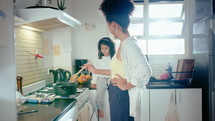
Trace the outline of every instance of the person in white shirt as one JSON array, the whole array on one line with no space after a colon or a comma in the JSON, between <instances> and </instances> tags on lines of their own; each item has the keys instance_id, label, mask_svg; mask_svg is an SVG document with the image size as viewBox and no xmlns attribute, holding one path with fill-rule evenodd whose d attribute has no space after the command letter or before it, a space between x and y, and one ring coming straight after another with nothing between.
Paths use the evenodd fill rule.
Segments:
<instances>
[{"instance_id":1,"label":"person in white shirt","mask_svg":"<svg viewBox=\"0 0 215 121\"><path fill-rule=\"evenodd\" d=\"M142 121L145 119L140 116L145 115L141 111L142 105L141 107L141 102L144 101L143 98L144 95L140 95L144 93L145 86L148 82L151 76L152 72L151 68L145 56L137 44L135 39L131 37L129 33L128 28L130 21L129 16L133 13L134 7L132 0L103 0L99 8L102 12L105 17L107 24L109 30L114 37L120 40L120 44L118 49L116 53L113 57L110 64L111 76L111 82L108 88L109 93L109 97L110 111L111 121Z\"/></svg>"},{"instance_id":2,"label":"person in white shirt","mask_svg":"<svg viewBox=\"0 0 215 121\"><path fill-rule=\"evenodd\" d=\"M107 89L108 83L108 82L110 79L110 63L111 59L115 53L115 47L113 41L108 37L104 37L100 39L98 43L98 60L95 61L93 65L89 64L86 64L86 69L93 73L93 79L91 83L92 83L91 87L94 88L96 88L96 105L98 109L98 113L100 118L104 117L104 111L103 113L104 103L104 94Z\"/></svg>"}]
</instances>

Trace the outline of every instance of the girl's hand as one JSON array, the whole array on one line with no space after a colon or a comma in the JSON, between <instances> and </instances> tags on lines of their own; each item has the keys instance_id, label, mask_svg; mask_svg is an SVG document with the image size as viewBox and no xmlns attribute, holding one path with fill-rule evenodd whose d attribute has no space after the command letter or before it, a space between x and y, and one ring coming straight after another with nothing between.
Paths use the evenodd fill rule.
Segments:
<instances>
[{"instance_id":1,"label":"girl's hand","mask_svg":"<svg viewBox=\"0 0 215 121\"><path fill-rule=\"evenodd\" d=\"M96 73L96 69L92 64L88 63L83 65L87 67L85 69L89 71L90 71L90 72L95 74Z\"/></svg>"}]
</instances>

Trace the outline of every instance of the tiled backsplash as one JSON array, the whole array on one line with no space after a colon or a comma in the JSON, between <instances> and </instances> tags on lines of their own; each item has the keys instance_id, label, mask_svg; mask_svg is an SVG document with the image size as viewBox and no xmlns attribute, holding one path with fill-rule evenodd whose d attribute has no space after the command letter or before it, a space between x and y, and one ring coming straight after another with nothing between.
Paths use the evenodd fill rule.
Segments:
<instances>
[{"instance_id":1,"label":"tiled backsplash","mask_svg":"<svg viewBox=\"0 0 215 121\"><path fill-rule=\"evenodd\" d=\"M164 74L165 72L166 74L166 70L164 69L167 69L168 65L168 64L151 64L152 70L152 76L156 78L156 79L160 79L160 75ZM170 66L173 68L173 71L176 70L176 66L178 65L174 64Z\"/></svg>"},{"instance_id":2,"label":"tiled backsplash","mask_svg":"<svg viewBox=\"0 0 215 121\"><path fill-rule=\"evenodd\" d=\"M34 57L35 56L29 53L35 53L37 49L39 52L39 54L43 55L43 43L42 34L39 32L29 30L21 28L15 28L14 34L15 42L15 48L16 66L16 73L17 75L21 75L23 78L23 86L42 80L47 80L45 81L49 82L52 80L52 76L47 74L49 73L48 72L46 68L44 68L43 63L44 65L43 59L39 58L35 59Z\"/></svg>"}]
</instances>

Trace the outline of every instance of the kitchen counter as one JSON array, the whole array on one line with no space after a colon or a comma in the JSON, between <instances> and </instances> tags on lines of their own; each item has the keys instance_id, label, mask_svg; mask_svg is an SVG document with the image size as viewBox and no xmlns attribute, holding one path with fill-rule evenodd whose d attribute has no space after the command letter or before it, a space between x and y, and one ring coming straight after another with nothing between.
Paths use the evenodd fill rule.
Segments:
<instances>
[{"instance_id":1,"label":"kitchen counter","mask_svg":"<svg viewBox=\"0 0 215 121\"><path fill-rule=\"evenodd\" d=\"M186 80L150 80L148 84L146 86L147 89L173 89L188 88L201 88L199 87L193 86L187 83ZM91 83L87 84L84 85L78 84L78 87L81 88L89 88L89 90L96 90L96 88L89 87L91 86Z\"/></svg>"},{"instance_id":2,"label":"kitchen counter","mask_svg":"<svg viewBox=\"0 0 215 121\"><path fill-rule=\"evenodd\" d=\"M195 87L190 87L186 85L149 85L151 86L147 85L146 88L149 89L173 89L186 88L193 88Z\"/></svg>"},{"instance_id":3,"label":"kitchen counter","mask_svg":"<svg viewBox=\"0 0 215 121\"><path fill-rule=\"evenodd\" d=\"M27 111L34 110L38 111L38 112L23 114L19 114L18 117L18 121L56 121L62 116L70 109L76 104L76 99L64 99L58 98L60 99L55 99L52 103L48 104L40 104L26 103L22 105L23 107L23 111Z\"/></svg>"},{"instance_id":4,"label":"kitchen counter","mask_svg":"<svg viewBox=\"0 0 215 121\"><path fill-rule=\"evenodd\" d=\"M194 86L186 80L150 80L147 85L146 84L147 89L171 89L186 88L200 88L196 86Z\"/></svg>"}]
</instances>

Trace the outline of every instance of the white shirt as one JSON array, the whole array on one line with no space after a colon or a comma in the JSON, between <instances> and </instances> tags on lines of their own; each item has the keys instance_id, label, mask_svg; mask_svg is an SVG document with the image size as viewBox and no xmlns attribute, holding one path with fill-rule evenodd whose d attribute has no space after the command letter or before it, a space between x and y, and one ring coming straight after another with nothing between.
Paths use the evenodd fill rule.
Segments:
<instances>
[{"instance_id":1,"label":"white shirt","mask_svg":"<svg viewBox=\"0 0 215 121\"><path fill-rule=\"evenodd\" d=\"M97 69L104 69L105 70L110 69L110 65L111 57L109 56L102 56L102 58L101 59L97 59L97 60L93 62L94 67ZM110 77L110 76L98 74L93 74L93 78L92 83L96 83L97 77Z\"/></svg>"},{"instance_id":2,"label":"white shirt","mask_svg":"<svg viewBox=\"0 0 215 121\"><path fill-rule=\"evenodd\" d=\"M124 65L125 73L126 73L127 81L134 85L135 87L128 90L129 92L130 110L130 116L136 117L134 118L137 119L141 116L139 115L143 115L145 114L141 114L141 101L143 101L141 96L145 96L143 95L141 95L143 90L147 88L144 86L148 83L150 76L151 78L152 71L150 65L149 65L147 60L141 50L138 46L135 39L131 37L129 37L122 42L121 51L122 57L122 61Z\"/></svg>"}]
</instances>

